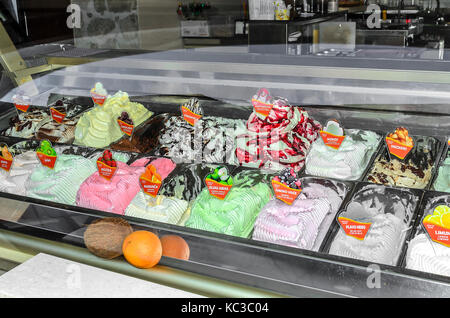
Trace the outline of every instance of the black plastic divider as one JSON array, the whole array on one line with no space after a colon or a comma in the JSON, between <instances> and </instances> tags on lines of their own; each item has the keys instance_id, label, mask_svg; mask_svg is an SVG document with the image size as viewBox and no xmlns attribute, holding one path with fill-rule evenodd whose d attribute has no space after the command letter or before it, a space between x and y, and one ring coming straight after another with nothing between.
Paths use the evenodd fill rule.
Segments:
<instances>
[{"instance_id":1,"label":"black plastic divider","mask_svg":"<svg viewBox=\"0 0 450 318\"><path fill-rule=\"evenodd\" d=\"M445 142L443 148L442 153L440 158L439 163L436 168L434 175L430 184L429 190L436 191L437 191L434 187L434 185L439 175L439 169L445 160L449 157L450 157L450 147L447 140L447 142ZM450 137L446 137L449 138L450 138Z\"/></svg>"},{"instance_id":2,"label":"black plastic divider","mask_svg":"<svg viewBox=\"0 0 450 318\"><path fill-rule=\"evenodd\" d=\"M440 159L442 155L443 149L447 141L444 142L444 137L440 136L411 136L414 137L427 137L432 138L436 141L435 145L437 146L435 150L435 154L433 160L433 165L431 169L431 175L430 179L425 187L425 188L419 190L427 190L431 187L434 176L436 174L438 165L439 165ZM375 165L377 156L389 156L388 151L383 138L382 143L383 146L380 147L378 155L374 157L373 161L371 165L367 170L365 175L361 182L368 182L372 184L376 184L377 183L369 182L368 178L372 169ZM384 185L387 187L391 187L407 189L414 189L412 188L390 185ZM404 159L407 161L411 153ZM384 184L379 184L382 185Z\"/></svg>"},{"instance_id":3,"label":"black plastic divider","mask_svg":"<svg viewBox=\"0 0 450 318\"><path fill-rule=\"evenodd\" d=\"M389 187L387 186L364 182L358 182L355 186L350 196L345 205L342 205L342 209L336 214L336 216L345 211L350 203L354 200L355 197L364 187L369 186L384 188L386 192L387 191L400 192L409 192L417 197L417 203L414 209L411 214L411 219L408 225L409 230L407 230L408 233L404 236L404 240L395 267L399 267L406 252L406 239L409 237L417 218L424 191L419 189L411 189L396 187ZM338 222L336 217L332 226L330 234L327 241L322 246L321 252L328 254L332 243L334 240L340 228L339 222ZM366 264L366 266L375 263L362 260L355 260L362 264ZM387 264L378 263L378 265L385 265ZM352 258L341 257L346 259L350 259Z\"/></svg>"},{"instance_id":4,"label":"black plastic divider","mask_svg":"<svg viewBox=\"0 0 450 318\"><path fill-rule=\"evenodd\" d=\"M364 182L365 179L370 171L371 171L372 167L374 164L377 157L382 151L385 146L383 135L381 132L375 131L378 133L380 133L381 137L382 137L378 146L375 151L372 155L369 161L369 162L361 176L357 181L362 182Z\"/></svg>"}]
</instances>

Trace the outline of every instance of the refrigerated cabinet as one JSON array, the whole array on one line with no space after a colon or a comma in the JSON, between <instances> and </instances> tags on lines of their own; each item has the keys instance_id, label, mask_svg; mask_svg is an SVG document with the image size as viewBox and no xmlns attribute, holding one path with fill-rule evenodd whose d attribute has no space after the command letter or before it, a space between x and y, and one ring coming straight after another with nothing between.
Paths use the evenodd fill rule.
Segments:
<instances>
[{"instance_id":1,"label":"refrigerated cabinet","mask_svg":"<svg viewBox=\"0 0 450 318\"><path fill-rule=\"evenodd\" d=\"M156 113L179 111L180 103L193 96L200 96L210 115L247 119L252 110L249 99L261 87L269 88L272 94L288 98L292 105L300 105L306 109L310 116L322 123L331 118L336 118L346 127L388 132L399 126L407 126L413 135L433 136L440 140L437 162L445 155L447 138L450 133L449 99L450 65L445 62L352 58L297 57L229 52L221 53L198 50L184 50L168 52L132 54L110 58L104 54L95 62L62 68L35 78L20 87L20 91L31 96L33 105L45 105L56 95L77 96L89 103L89 91L96 82L102 82L110 92L121 90L129 93L133 101L141 102ZM96 219L113 215L105 212L60 204L1 192L1 247L5 254L20 260L40 251L92 264L120 272L212 296L380 297L450 297L450 277L405 269L404 259L408 243L419 226L422 198L432 191L432 181L425 190L417 190L417 206L402 248L402 255L395 266L366 262L327 254L327 250L335 232L340 228L337 222L333 222L319 251L310 251L184 227L124 216L135 228L155 231L160 235L172 233L182 236L189 244L191 253L189 261L185 261L163 257L158 268L150 270L138 270L121 259L106 261L89 254L83 244L83 233L87 225ZM10 98L19 91L16 87L2 98L2 126L6 125L15 112ZM355 190L365 180L348 182L348 193L341 209ZM62 64L65 52L57 60Z\"/></svg>"}]
</instances>

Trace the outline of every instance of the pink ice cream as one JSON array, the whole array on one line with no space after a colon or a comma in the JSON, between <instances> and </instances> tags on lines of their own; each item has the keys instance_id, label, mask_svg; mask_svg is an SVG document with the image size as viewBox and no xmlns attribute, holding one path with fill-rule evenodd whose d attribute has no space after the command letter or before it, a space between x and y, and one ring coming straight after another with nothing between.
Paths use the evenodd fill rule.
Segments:
<instances>
[{"instance_id":1,"label":"pink ice cream","mask_svg":"<svg viewBox=\"0 0 450 318\"><path fill-rule=\"evenodd\" d=\"M117 214L123 215L125 210L136 195L140 190L139 177L145 170L145 166L152 160L149 158L143 158L136 161L129 166L123 162L117 161L118 168L113 178L109 181L100 176L97 171L85 180L78 191L76 201L77 206L105 211ZM151 162L155 167L163 179L175 168L175 164L169 159L159 158Z\"/></svg>"},{"instance_id":2,"label":"pink ice cream","mask_svg":"<svg viewBox=\"0 0 450 318\"><path fill-rule=\"evenodd\" d=\"M332 189L316 183L312 183L305 187L291 206L277 199L270 200L259 214L254 226L253 239L263 241L310 250L317 250L321 242L316 242L316 238L320 240L324 237L319 232L327 231L329 226L328 222L323 223L326 218L331 221L337 211L342 200L338 193Z\"/></svg>"}]
</instances>

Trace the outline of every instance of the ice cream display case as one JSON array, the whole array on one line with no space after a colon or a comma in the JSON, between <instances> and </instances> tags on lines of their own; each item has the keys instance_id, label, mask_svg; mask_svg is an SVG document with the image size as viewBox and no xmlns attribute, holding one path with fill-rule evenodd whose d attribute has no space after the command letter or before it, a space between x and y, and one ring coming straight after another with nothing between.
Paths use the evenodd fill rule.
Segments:
<instances>
[{"instance_id":1,"label":"ice cream display case","mask_svg":"<svg viewBox=\"0 0 450 318\"><path fill-rule=\"evenodd\" d=\"M81 254L67 252L73 249L87 253L83 234L90 223L113 215L127 220L135 230L144 229L160 235L179 235L186 241L190 252L188 260L163 257L158 266L217 283L208 289L189 282L164 281L164 275L157 277L152 270L136 270L120 258L109 261L90 255L96 265L140 277L145 277L209 295L234 296L221 287L226 283L245 287L249 296L274 295L314 297L450 297L450 248L439 242L432 242L425 230L423 220L438 220L443 228L447 227L450 196L447 181L449 120L447 63L427 62L413 64L389 60L370 61L308 57L300 58L190 50L131 55L55 70L12 90L1 99L0 140L3 158L13 156L10 170L0 172L1 232L5 240L20 250L32 249L85 261ZM342 218L368 225L363 236L357 238L343 230ZM386 144L389 138L404 143L411 138L411 147L402 159ZM160 182L157 197L147 195L140 181L142 175ZM12 98L23 93L30 97L32 107L26 112L17 111ZM36 152L58 157L52 169L44 167ZM102 105L95 104L91 95L93 87L96 94L106 89L109 95ZM209 179L227 188L223 197L206 186ZM323 133L344 136L337 147L332 148ZM116 169L106 179L99 166L103 164ZM56 108L68 115L58 123L52 111ZM120 123L133 127L133 133L128 135Z\"/></svg>"}]
</instances>

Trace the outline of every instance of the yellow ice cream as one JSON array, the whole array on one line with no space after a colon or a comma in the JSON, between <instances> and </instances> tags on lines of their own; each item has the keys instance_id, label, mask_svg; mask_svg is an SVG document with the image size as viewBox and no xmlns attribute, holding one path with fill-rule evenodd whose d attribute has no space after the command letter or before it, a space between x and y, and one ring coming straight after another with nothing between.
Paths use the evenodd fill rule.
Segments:
<instances>
[{"instance_id":1,"label":"yellow ice cream","mask_svg":"<svg viewBox=\"0 0 450 318\"><path fill-rule=\"evenodd\" d=\"M137 126L152 116L153 113L146 109L142 104L131 102L127 93L119 91L114 95L108 97L103 106L97 106L82 116L78 122L75 132L75 139L74 143L78 145L100 148L106 147L120 139L124 134L120 129L116 119L120 116L122 112L127 112L132 120L135 126Z\"/></svg>"}]
</instances>

